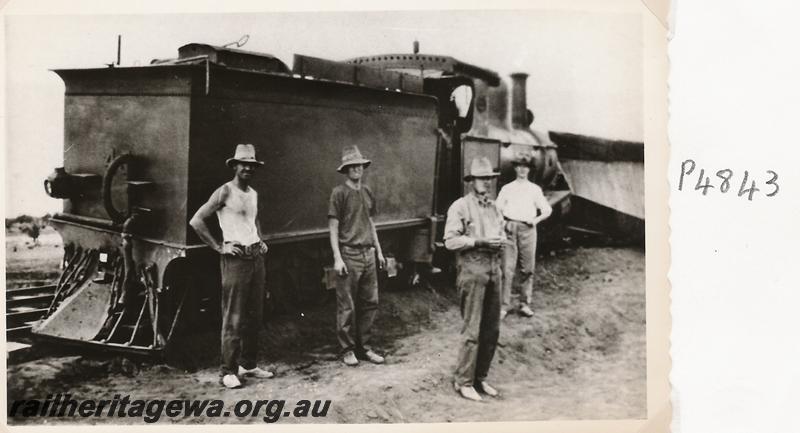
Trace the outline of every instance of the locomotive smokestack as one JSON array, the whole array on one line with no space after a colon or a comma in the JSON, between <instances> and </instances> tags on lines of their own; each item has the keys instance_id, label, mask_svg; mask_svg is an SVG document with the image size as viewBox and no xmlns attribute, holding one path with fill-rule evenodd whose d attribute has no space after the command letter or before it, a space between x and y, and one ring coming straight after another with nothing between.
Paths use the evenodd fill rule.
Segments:
<instances>
[{"instance_id":1,"label":"locomotive smokestack","mask_svg":"<svg viewBox=\"0 0 800 433\"><path fill-rule=\"evenodd\" d=\"M512 127L516 129L526 129L530 124L532 119L529 120L526 98L526 81L528 77L528 73L511 73L512 85Z\"/></svg>"}]
</instances>

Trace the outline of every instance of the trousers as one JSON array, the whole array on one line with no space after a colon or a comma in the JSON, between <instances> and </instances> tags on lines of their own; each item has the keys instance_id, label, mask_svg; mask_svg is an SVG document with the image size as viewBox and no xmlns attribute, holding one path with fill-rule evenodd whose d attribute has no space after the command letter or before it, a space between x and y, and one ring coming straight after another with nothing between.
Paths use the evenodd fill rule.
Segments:
<instances>
[{"instance_id":1,"label":"trousers","mask_svg":"<svg viewBox=\"0 0 800 433\"><path fill-rule=\"evenodd\" d=\"M506 232L509 241L503 250L504 273L502 303L502 309L508 311L511 305L512 289L516 282L519 295L519 303L526 306L532 301L533 275L535 266L537 239L537 230L535 226L530 226L518 221L507 221ZM518 279L515 279L515 274L518 270Z\"/></svg>"},{"instance_id":2,"label":"trousers","mask_svg":"<svg viewBox=\"0 0 800 433\"><path fill-rule=\"evenodd\" d=\"M499 337L502 271L501 266L501 254L496 252L472 250L461 254L457 264L457 288L460 301L460 311L464 322L460 334L460 345L454 379L456 386L471 386L486 379L496 348Z\"/></svg>"},{"instance_id":3,"label":"trousers","mask_svg":"<svg viewBox=\"0 0 800 433\"><path fill-rule=\"evenodd\" d=\"M266 278L264 261L262 257L242 258L230 255L221 255L222 292L221 297L222 319L221 344L221 375L236 374L239 365L249 369L255 367L258 348L258 335L262 323Z\"/></svg>"},{"instance_id":4,"label":"trousers","mask_svg":"<svg viewBox=\"0 0 800 433\"><path fill-rule=\"evenodd\" d=\"M339 249L347 270L347 275L337 277L336 291L337 303L337 337L343 353L351 350L355 351L358 356L362 356L369 348L368 344L371 337L371 329L378 310L378 286L375 253L374 248L356 248L343 246Z\"/></svg>"}]
</instances>

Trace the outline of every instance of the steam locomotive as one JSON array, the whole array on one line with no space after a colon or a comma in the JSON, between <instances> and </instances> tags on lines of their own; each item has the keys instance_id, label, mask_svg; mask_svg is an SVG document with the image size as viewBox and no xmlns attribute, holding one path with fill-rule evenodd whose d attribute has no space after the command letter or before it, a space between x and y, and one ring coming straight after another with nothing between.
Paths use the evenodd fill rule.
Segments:
<instances>
[{"instance_id":1,"label":"steam locomotive","mask_svg":"<svg viewBox=\"0 0 800 433\"><path fill-rule=\"evenodd\" d=\"M463 177L473 157L487 156L501 173L497 187L514 178L511 159L521 149L533 154L531 180L543 187L557 220L567 215L574 194L549 135L530 129L533 115L526 105L526 73L512 74L510 87L497 73L447 56L414 53L386 54L334 61L295 54L292 69L272 55L192 42L179 48L177 59L155 60L147 66L55 70L65 83L64 162L44 181L47 194L63 200L63 210L50 219L65 241L63 268L51 306L32 331L36 337L145 354L162 353L179 331L214 317L218 310L220 277L217 253L202 244L187 222L215 188L232 177L224 163L238 143L253 143L265 165L252 180L262 202L259 217L265 241L271 246L267 259L267 283L271 304L287 308L326 298L333 286L332 258L327 239L326 210L330 189L342 180L335 170L342 147L356 144L373 163L365 178L378 199L377 229L391 269L430 269L448 257L439 248L448 205L464 193Z\"/></svg>"}]
</instances>

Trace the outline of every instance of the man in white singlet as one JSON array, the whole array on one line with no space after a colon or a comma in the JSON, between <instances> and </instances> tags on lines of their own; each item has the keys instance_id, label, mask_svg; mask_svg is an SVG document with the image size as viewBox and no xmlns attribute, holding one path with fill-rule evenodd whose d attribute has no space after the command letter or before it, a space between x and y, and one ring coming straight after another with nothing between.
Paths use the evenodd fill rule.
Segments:
<instances>
[{"instance_id":1,"label":"man in white singlet","mask_svg":"<svg viewBox=\"0 0 800 433\"><path fill-rule=\"evenodd\" d=\"M268 249L262 240L259 221L257 217L258 195L250 185L251 179L257 168L264 164L255 158L255 150L252 144L238 144L233 158L229 158L225 163L235 171L234 178L217 189L206 203L200 207L189 222L203 242L220 253L222 282L221 383L228 388L241 388L241 377L271 378L273 373L257 366L258 333L261 327L265 284L265 266L262 256ZM223 237L222 243L214 237L205 222L215 212L218 218Z\"/></svg>"}]
</instances>

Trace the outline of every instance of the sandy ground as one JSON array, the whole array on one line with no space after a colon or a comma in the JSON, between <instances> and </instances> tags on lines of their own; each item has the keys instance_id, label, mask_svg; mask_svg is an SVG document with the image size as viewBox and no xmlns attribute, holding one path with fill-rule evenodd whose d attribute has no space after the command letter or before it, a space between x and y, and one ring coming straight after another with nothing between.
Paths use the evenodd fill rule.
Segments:
<instances>
[{"instance_id":1,"label":"sandy ground","mask_svg":"<svg viewBox=\"0 0 800 433\"><path fill-rule=\"evenodd\" d=\"M237 400L286 399L289 411L297 400L332 400L327 418L280 418L280 423L340 423L491 421L646 418L645 293L644 252L635 248L580 248L559 250L538 260L532 319L511 315L503 323L500 343L490 374L490 380L503 395L476 404L459 398L450 384L461 322L454 302L456 290L446 281L436 282L433 289L382 291L380 316L376 324L376 345L387 357L386 365L362 364L355 368L345 367L336 357L333 302L305 311L301 315L272 317L262 338L263 362L277 373L274 379L247 382L245 388L225 391L218 383L217 369L219 338L213 331L187 336L170 355L170 365L132 360L117 356L43 352L40 357L8 366L8 400L36 398L43 399L47 394L70 393L76 399L112 399L115 393L135 399L222 399L230 412ZM47 266L57 266L59 256L51 257L56 249L43 243L42 247L12 249L7 242L9 287L15 287L17 276L30 282L42 277L26 268L49 272ZM161 417L160 423L263 423L262 417ZM102 418L77 419L93 423L143 423L141 418ZM26 424L72 422L76 419L18 418L9 422Z\"/></svg>"},{"instance_id":2,"label":"sandy ground","mask_svg":"<svg viewBox=\"0 0 800 433\"><path fill-rule=\"evenodd\" d=\"M52 283L59 277L59 263L63 254L63 250L61 238L51 227L44 229L38 239L37 246L27 234L6 232L6 288L27 287Z\"/></svg>"}]
</instances>

